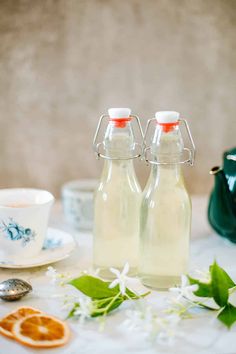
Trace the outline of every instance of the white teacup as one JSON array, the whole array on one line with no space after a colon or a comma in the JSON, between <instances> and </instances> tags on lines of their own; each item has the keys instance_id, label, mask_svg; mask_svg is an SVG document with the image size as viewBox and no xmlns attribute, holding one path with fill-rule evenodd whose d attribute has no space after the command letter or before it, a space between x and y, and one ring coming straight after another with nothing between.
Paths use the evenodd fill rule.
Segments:
<instances>
[{"instance_id":1,"label":"white teacup","mask_svg":"<svg viewBox=\"0 0 236 354\"><path fill-rule=\"evenodd\" d=\"M54 201L54 198L52 194L44 190L34 189L25 189L0 189L0 261L13 262L20 262L22 258L31 258L38 254L42 248L45 239L48 223L50 209Z\"/></svg>"}]
</instances>

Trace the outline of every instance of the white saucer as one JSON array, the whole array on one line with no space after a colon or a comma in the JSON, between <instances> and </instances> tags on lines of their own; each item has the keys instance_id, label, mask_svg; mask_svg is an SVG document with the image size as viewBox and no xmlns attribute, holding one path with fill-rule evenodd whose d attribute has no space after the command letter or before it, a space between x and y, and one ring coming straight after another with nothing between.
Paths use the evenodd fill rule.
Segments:
<instances>
[{"instance_id":1,"label":"white saucer","mask_svg":"<svg viewBox=\"0 0 236 354\"><path fill-rule=\"evenodd\" d=\"M20 264L15 262L0 261L0 268L28 268L40 266L56 262L61 260L67 258L74 249L76 245L75 241L71 235L63 231L56 229L52 228L48 228L47 234L43 248L38 255L33 258L23 259Z\"/></svg>"}]
</instances>

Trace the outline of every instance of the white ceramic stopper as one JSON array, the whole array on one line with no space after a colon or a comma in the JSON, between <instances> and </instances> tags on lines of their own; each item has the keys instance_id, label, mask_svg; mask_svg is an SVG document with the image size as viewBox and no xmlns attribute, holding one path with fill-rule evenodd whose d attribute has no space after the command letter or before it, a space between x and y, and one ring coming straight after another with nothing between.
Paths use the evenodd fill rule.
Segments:
<instances>
[{"instance_id":1,"label":"white ceramic stopper","mask_svg":"<svg viewBox=\"0 0 236 354\"><path fill-rule=\"evenodd\" d=\"M160 112L156 112L155 117L157 119L158 123L174 123L178 122L180 115L178 112L174 111L158 111Z\"/></svg>"},{"instance_id":2,"label":"white ceramic stopper","mask_svg":"<svg viewBox=\"0 0 236 354\"><path fill-rule=\"evenodd\" d=\"M129 117L131 113L131 109L127 108L110 108L109 110L108 108L108 113L111 119L112 118L127 118Z\"/></svg>"}]
</instances>

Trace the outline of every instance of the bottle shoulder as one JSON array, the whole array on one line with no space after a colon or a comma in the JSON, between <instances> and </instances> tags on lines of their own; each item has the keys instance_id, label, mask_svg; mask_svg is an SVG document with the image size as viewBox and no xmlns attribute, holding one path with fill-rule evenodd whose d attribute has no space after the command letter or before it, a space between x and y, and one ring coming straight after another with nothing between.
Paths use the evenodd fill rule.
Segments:
<instances>
[{"instance_id":1,"label":"bottle shoulder","mask_svg":"<svg viewBox=\"0 0 236 354\"><path fill-rule=\"evenodd\" d=\"M143 192L143 198L148 199L158 199L163 200L168 199L170 200L174 198L185 199L185 198L190 199L188 191L186 187L184 179L182 176L179 178L166 179L158 178L158 176L156 176L150 175L150 176L146 185Z\"/></svg>"},{"instance_id":2,"label":"bottle shoulder","mask_svg":"<svg viewBox=\"0 0 236 354\"><path fill-rule=\"evenodd\" d=\"M102 182L105 184L120 184L124 183L139 185L138 179L132 161L106 161L103 167L102 173L100 178L100 182Z\"/></svg>"},{"instance_id":3,"label":"bottle shoulder","mask_svg":"<svg viewBox=\"0 0 236 354\"><path fill-rule=\"evenodd\" d=\"M142 192L141 188L137 179L135 176L130 177L130 175L128 178L124 179L116 179L114 178L106 179L101 178L97 189L95 192L95 194L106 192L111 192L114 194L119 194L131 192L133 193L137 193L141 194Z\"/></svg>"}]
</instances>

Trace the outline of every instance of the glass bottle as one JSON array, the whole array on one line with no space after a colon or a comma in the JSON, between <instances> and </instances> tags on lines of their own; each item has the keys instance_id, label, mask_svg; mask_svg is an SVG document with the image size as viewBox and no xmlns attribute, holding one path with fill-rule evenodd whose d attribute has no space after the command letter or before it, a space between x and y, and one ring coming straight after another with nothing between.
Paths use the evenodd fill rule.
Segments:
<instances>
[{"instance_id":1,"label":"glass bottle","mask_svg":"<svg viewBox=\"0 0 236 354\"><path fill-rule=\"evenodd\" d=\"M106 129L105 135L102 143L96 145L96 140L100 124L96 133L94 146L98 156L105 158L104 165L99 185L95 193L95 199L94 203L95 207L94 230L93 261L94 267L100 269L100 275L106 278L112 278L114 275L110 271L110 266L121 270L128 261L130 268L130 275L137 273L138 259L139 235L139 221L141 198L141 189L138 182L134 168L133 159L141 155L135 155L136 145L132 124L134 117L141 128L138 118L130 115L130 109L118 108L120 109L109 109L108 120L108 125ZM100 149L104 150L104 154L97 151Z\"/></svg>"},{"instance_id":2,"label":"glass bottle","mask_svg":"<svg viewBox=\"0 0 236 354\"><path fill-rule=\"evenodd\" d=\"M186 121L183 121L189 135L193 150L185 148L179 126L180 126L179 113L166 111L162 112L157 112L155 120L156 126L152 141L151 146L145 149L145 153L149 152L152 156L152 160L145 159L151 163L151 169L150 176L143 194L141 208L140 231L140 256L139 275L144 285L158 289L166 289L179 283L181 274L185 273L187 269L189 253L189 243L191 223L191 203L190 198L185 186L181 164L186 163L193 164L195 147ZM189 152L189 158L183 161L185 151Z\"/></svg>"}]
</instances>

